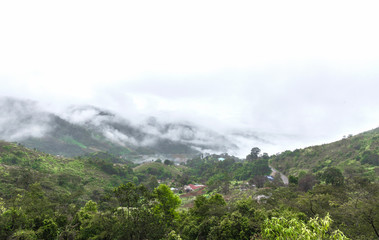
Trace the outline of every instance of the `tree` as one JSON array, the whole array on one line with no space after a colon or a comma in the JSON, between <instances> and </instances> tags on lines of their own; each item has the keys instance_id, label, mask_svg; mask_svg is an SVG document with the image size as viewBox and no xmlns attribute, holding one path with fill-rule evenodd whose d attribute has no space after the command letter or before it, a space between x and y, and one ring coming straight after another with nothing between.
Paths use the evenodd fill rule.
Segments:
<instances>
[{"instance_id":1,"label":"tree","mask_svg":"<svg viewBox=\"0 0 379 240\"><path fill-rule=\"evenodd\" d=\"M345 227L345 231L350 233L353 237L359 236L363 239L375 239L379 238L379 214L378 216L379 208L379 183L372 183L364 181L354 183L349 186L347 186L352 188L349 194L349 201L346 203L344 205L343 211L339 211L338 214L341 215L342 220Z\"/></svg>"},{"instance_id":2,"label":"tree","mask_svg":"<svg viewBox=\"0 0 379 240\"><path fill-rule=\"evenodd\" d=\"M231 214L224 217L223 218L220 223L210 229L207 239L215 240L224 239L231 239L250 240L254 233L254 229L252 226L251 222L248 217L242 216L242 214L236 211Z\"/></svg>"},{"instance_id":3,"label":"tree","mask_svg":"<svg viewBox=\"0 0 379 240\"><path fill-rule=\"evenodd\" d=\"M378 154L374 152L369 151L365 151L362 155L361 162L363 164L370 164L375 166L379 166L379 154Z\"/></svg>"},{"instance_id":4,"label":"tree","mask_svg":"<svg viewBox=\"0 0 379 240\"><path fill-rule=\"evenodd\" d=\"M190 175L186 172L181 175L177 175L176 179L176 183L177 182L182 186L183 186L189 183L190 181Z\"/></svg>"},{"instance_id":5,"label":"tree","mask_svg":"<svg viewBox=\"0 0 379 240\"><path fill-rule=\"evenodd\" d=\"M155 159L155 162L162 163L162 160L161 159L157 159L156 161Z\"/></svg>"},{"instance_id":6,"label":"tree","mask_svg":"<svg viewBox=\"0 0 379 240\"><path fill-rule=\"evenodd\" d=\"M173 162L167 159L164 161L165 166L166 165L173 165Z\"/></svg>"},{"instance_id":7,"label":"tree","mask_svg":"<svg viewBox=\"0 0 379 240\"><path fill-rule=\"evenodd\" d=\"M258 159L259 153L262 151L257 147L255 147L251 149L251 152L248 156L247 154L246 160L251 161Z\"/></svg>"},{"instance_id":8,"label":"tree","mask_svg":"<svg viewBox=\"0 0 379 240\"><path fill-rule=\"evenodd\" d=\"M230 190L230 186L231 176L230 178L229 174L225 174L226 176L221 182L221 192L224 194L228 194Z\"/></svg>"},{"instance_id":9,"label":"tree","mask_svg":"<svg viewBox=\"0 0 379 240\"><path fill-rule=\"evenodd\" d=\"M137 176L134 176L133 179L133 183L137 185L139 182L139 180Z\"/></svg>"},{"instance_id":10,"label":"tree","mask_svg":"<svg viewBox=\"0 0 379 240\"><path fill-rule=\"evenodd\" d=\"M301 177L298 182L299 190L304 191L302 192L306 192L310 190L311 190L316 183L316 179L313 175L309 173Z\"/></svg>"},{"instance_id":11,"label":"tree","mask_svg":"<svg viewBox=\"0 0 379 240\"><path fill-rule=\"evenodd\" d=\"M38 239L36 234L35 231L31 230L26 230L20 229L16 231L11 238L8 239L15 240L36 240Z\"/></svg>"},{"instance_id":12,"label":"tree","mask_svg":"<svg viewBox=\"0 0 379 240\"><path fill-rule=\"evenodd\" d=\"M289 175L289 182L290 184L294 184L297 185L298 183L298 177L291 175Z\"/></svg>"},{"instance_id":13,"label":"tree","mask_svg":"<svg viewBox=\"0 0 379 240\"><path fill-rule=\"evenodd\" d=\"M173 229L168 235L166 239L169 240L182 240L182 239L179 234L176 234L176 233Z\"/></svg>"},{"instance_id":14,"label":"tree","mask_svg":"<svg viewBox=\"0 0 379 240\"><path fill-rule=\"evenodd\" d=\"M250 171L252 176L259 175L269 175L271 172L271 170L269 166L268 161L267 159L257 159L252 163Z\"/></svg>"},{"instance_id":15,"label":"tree","mask_svg":"<svg viewBox=\"0 0 379 240\"><path fill-rule=\"evenodd\" d=\"M125 239L129 240L140 239L161 239L165 233L166 228L159 223L160 219L158 214L155 213L155 207L165 200L158 200L156 194L152 194L144 185L136 186L132 183L128 183L124 185L121 185L113 191L114 193L120 205L120 206L115 213L116 220L113 229L109 230L113 234L111 239Z\"/></svg>"},{"instance_id":16,"label":"tree","mask_svg":"<svg viewBox=\"0 0 379 240\"><path fill-rule=\"evenodd\" d=\"M159 184L157 178L155 176L151 176L148 180L147 184L146 182L146 187L151 191L155 188L159 186Z\"/></svg>"},{"instance_id":17,"label":"tree","mask_svg":"<svg viewBox=\"0 0 379 240\"><path fill-rule=\"evenodd\" d=\"M344 184L344 178L341 171L338 169L334 167L328 167L324 172L321 177L325 182L327 184L331 184L335 186L340 186Z\"/></svg>"},{"instance_id":18,"label":"tree","mask_svg":"<svg viewBox=\"0 0 379 240\"><path fill-rule=\"evenodd\" d=\"M226 206L226 203L221 194L216 194L208 198L201 195L197 196L194 202L194 207L190 209L186 212L181 212L181 217L179 222L180 226L180 231L182 239L211 239L209 235L211 229L219 225L222 217L226 215L228 210Z\"/></svg>"},{"instance_id":19,"label":"tree","mask_svg":"<svg viewBox=\"0 0 379 240\"><path fill-rule=\"evenodd\" d=\"M8 209L3 208L4 212L0 215L0 239L8 239L10 235L11 236L14 231L17 231L17 229L20 229L27 224L27 217L21 209L22 208L16 207L11 207ZM23 236L24 232L28 232L19 230L22 231L18 233L19 236Z\"/></svg>"},{"instance_id":20,"label":"tree","mask_svg":"<svg viewBox=\"0 0 379 240\"><path fill-rule=\"evenodd\" d=\"M95 225L93 221L94 218L98 212L96 203L90 200L85 204L85 206L81 208L79 212L77 213L75 221L74 221L78 227L79 225L79 233L77 239L89 239L95 235L99 229L98 228L94 228Z\"/></svg>"},{"instance_id":21,"label":"tree","mask_svg":"<svg viewBox=\"0 0 379 240\"><path fill-rule=\"evenodd\" d=\"M274 183L274 185L279 187L280 186L284 186L284 185L281 174L278 172L274 175L273 185Z\"/></svg>"},{"instance_id":22,"label":"tree","mask_svg":"<svg viewBox=\"0 0 379 240\"><path fill-rule=\"evenodd\" d=\"M172 226L174 220L178 217L178 213L176 212L176 208L180 206L181 201L179 197L173 193L167 185L163 184L162 184L158 186L158 187L154 189L153 194L157 201L157 203L154 207L154 213L158 215L163 220L164 224L168 227Z\"/></svg>"},{"instance_id":23,"label":"tree","mask_svg":"<svg viewBox=\"0 0 379 240\"><path fill-rule=\"evenodd\" d=\"M262 156L263 159L269 159L269 157L268 153L263 153Z\"/></svg>"},{"instance_id":24,"label":"tree","mask_svg":"<svg viewBox=\"0 0 379 240\"><path fill-rule=\"evenodd\" d=\"M37 231L36 233L39 239L55 239L58 234L58 227L54 220L50 218L46 219L44 219L42 225Z\"/></svg>"},{"instance_id":25,"label":"tree","mask_svg":"<svg viewBox=\"0 0 379 240\"><path fill-rule=\"evenodd\" d=\"M201 218L203 218L211 216L217 216L219 217L225 214L225 209L226 203L221 194L214 194L208 199L203 196L197 196L194 202L194 206L191 210L192 213Z\"/></svg>"},{"instance_id":26,"label":"tree","mask_svg":"<svg viewBox=\"0 0 379 240\"><path fill-rule=\"evenodd\" d=\"M126 207L128 215L129 215L129 209L132 207L136 207L139 199L139 193L135 184L131 183L126 183L128 184L123 184L118 187L114 189L114 193L121 207Z\"/></svg>"},{"instance_id":27,"label":"tree","mask_svg":"<svg viewBox=\"0 0 379 240\"><path fill-rule=\"evenodd\" d=\"M297 239L302 240L315 239L313 240L321 239L342 240L349 239L339 230L331 231L330 228L332 221L328 213L324 218L315 217L310 219L308 223L302 221L293 216L291 217L273 217L270 219L268 219L264 222L262 234L263 239L271 240L278 239Z\"/></svg>"},{"instance_id":28,"label":"tree","mask_svg":"<svg viewBox=\"0 0 379 240\"><path fill-rule=\"evenodd\" d=\"M257 175L255 176L249 180L249 184L252 185L254 184L257 188L261 188L265 186L263 185L267 182L267 178L265 176L259 175Z\"/></svg>"}]
</instances>

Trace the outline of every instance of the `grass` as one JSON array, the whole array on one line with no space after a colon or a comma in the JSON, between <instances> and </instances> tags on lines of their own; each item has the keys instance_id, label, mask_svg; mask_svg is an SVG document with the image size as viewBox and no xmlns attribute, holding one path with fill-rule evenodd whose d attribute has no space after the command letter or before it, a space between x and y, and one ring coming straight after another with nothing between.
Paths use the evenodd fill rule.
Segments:
<instances>
[{"instance_id":1,"label":"grass","mask_svg":"<svg viewBox=\"0 0 379 240\"><path fill-rule=\"evenodd\" d=\"M69 144L71 144L79 146L81 148L86 149L87 147L83 144L77 141L71 137L70 136L66 136L62 138L63 141Z\"/></svg>"}]
</instances>

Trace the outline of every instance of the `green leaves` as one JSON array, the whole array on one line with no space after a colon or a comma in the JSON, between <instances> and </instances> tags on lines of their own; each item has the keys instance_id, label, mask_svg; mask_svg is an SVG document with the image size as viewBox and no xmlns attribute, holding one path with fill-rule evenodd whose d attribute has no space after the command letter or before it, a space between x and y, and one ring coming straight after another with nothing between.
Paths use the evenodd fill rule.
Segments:
<instances>
[{"instance_id":1,"label":"green leaves","mask_svg":"<svg viewBox=\"0 0 379 240\"><path fill-rule=\"evenodd\" d=\"M292 215L280 217L274 217L265 220L263 227L262 235L263 239L272 240L285 240L290 239L309 240L330 239L343 240L348 239L341 231L337 230L331 232L330 226L332 221L328 213L324 218L315 217L310 219L308 223L306 223Z\"/></svg>"},{"instance_id":2,"label":"green leaves","mask_svg":"<svg viewBox=\"0 0 379 240\"><path fill-rule=\"evenodd\" d=\"M327 184L331 184L335 186L342 186L344 183L344 178L341 171L339 169L332 167L328 167L324 172L321 177L325 182Z\"/></svg>"},{"instance_id":3,"label":"green leaves","mask_svg":"<svg viewBox=\"0 0 379 240\"><path fill-rule=\"evenodd\" d=\"M153 195L157 201L157 203L154 208L154 212L158 214L163 216L163 217L167 222L168 223L178 216L176 210L179 206L181 202L180 198L171 191L169 187L163 184L154 189L153 194Z\"/></svg>"}]
</instances>

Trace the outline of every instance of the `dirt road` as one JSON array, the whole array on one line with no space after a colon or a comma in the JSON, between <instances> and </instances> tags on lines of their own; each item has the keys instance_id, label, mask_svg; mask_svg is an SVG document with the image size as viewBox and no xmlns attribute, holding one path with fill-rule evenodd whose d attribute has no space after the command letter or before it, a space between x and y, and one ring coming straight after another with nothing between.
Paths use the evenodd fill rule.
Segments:
<instances>
[{"instance_id":1,"label":"dirt road","mask_svg":"<svg viewBox=\"0 0 379 240\"><path fill-rule=\"evenodd\" d=\"M286 176L282 173L278 171L271 166L270 167L272 171L271 176L275 176L276 173L280 173L281 175L282 180L285 185L288 185L289 181L287 177L288 176Z\"/></svg>"}]
</instances>

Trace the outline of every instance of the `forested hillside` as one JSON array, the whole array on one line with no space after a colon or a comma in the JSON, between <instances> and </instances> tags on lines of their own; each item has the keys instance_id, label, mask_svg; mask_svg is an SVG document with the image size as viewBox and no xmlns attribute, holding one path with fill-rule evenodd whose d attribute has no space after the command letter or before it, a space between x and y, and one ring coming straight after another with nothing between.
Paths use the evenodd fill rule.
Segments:
<instances>
[{"instance_id":1,"label":"forested hillside","mask_svg":"<svg viewBox=\"0 0 379 240\"><path fill-rule=\"evenodd\" d=\"M379 64L378 1L87 1L0 1L0 240L374 240L379 240Z\"/></svg>"},{"instance_id":2,"label":"forested hillside","mask_svg":"<svg viewBox=\"0 0 379 240\"><path fill-rule=\"evenodd\" d=\"M339 168L344 161L336 161L314 172L312 166L300 168L304 171L294 171L295 168L279 168L283 171L292 173L289 184L285 185L278 174L269 177L270 172L269 161L278 166L277 162L281 155L273 156L262 154L260 148L254 147L244 160L227 154L201 156L180 164L167 159L138 164L105 152L97 152L74 158L59 157L26 148L16 143L0 142L0 239L178 239L349 239L377 239L379 235L379 185L375 178L366 171L348 171L348 168ZM359 150L350 150L354 153L360 152L360 158L354 158L363 166L373 166L375 162L365 163L367 152L376 153L378 134L376 130L342 140L346 145L334 143L318 147L329 152L348 150L351 144L360 144ZM291 159L287 156L284 160L291 163ZM332 150L338 145L342 148ZM321 159L315 166L322 164Z\"/></svg>"},{"instance_id":3,"label":"forested hillside","mask_svg":"<svg viewBox=\"0 0 379 240\"><path fill-rule=\"evenodd\" d=\"M199 152L191 147L191 146L180 141L176 141L166 138L158 138L147 133L125 121L116 122L112 119L113 115L98 110L102 121L101 126L96 125L90 121L83 124L73 123L54 115L49 116L49 122L50 128L49 132L39 137L33 137L23 138L20 142L26 146L56 155L61 155L71 157L99 151L106 151L115 154L135 159L139 159L141 155L166 154L188 154L189 156L199 154ZM151 143L142 143L147 138L151 138Z\"/></svg>"},{"instance_id":4,"label":"forested hillside","mask_svg":"<svg viewBox=\"0 0 379 240\"><path fill-rule=\"evenodd\" d=\"M358 174L367 177L372 180L379 180L379 128L359 134L355 136L350 135L337 142L316 146L308 147L304 149L298 149L294 151L286 151L280 154L271 157L270 161L272 165L286 174L289 175L299 176L303 171L308 172L309 171L315 174L321 174L329 167L335 167L339 169L347 176L354 174Z\"/></svg>"},{"instance_id":5,"label":"forested hillside","mask_svg":"<svg viewBox=\"0 0 379 240\"><path fill-rule=\"evenodd\" d=\"M42 108L34 101L0 97L0 106L2 110L0 114L0 139L6 141L17 141L30 148L55 155L70 157L101 151L109 152L117 156L121 156L140 161L157 154L172 159L179 158L185 160L200 155L200 151L205 149L218 152L237 149L237 145L229 138L217 132L186 121L161 121L153 117L146 117L138 120L134 120L108 110L92 106L72 106L58 113Z\"/></svg>"},{"instance_id":6,"label":"forested hillside","mask_svg":"<svg viewBox=\"0 0 379 240\"><path fill-rule=\"evenodd\" d=\"M18 144L14 143L7 143L0 141L0 173L1 177L0 188L0 197L7 199L11 199L20 194L26 193L33 184L38 184L46 193L50 197L57 200L61 197L64 199L75 195L75 201L83 203L94 197L99 197L100 193L113 189L113 186L131 181L133 177L132 162L124 162L121 166L113 163L118 158L110 157L105 154L98 153L85 156L74 159L59 157L25 148Z\"/></svg>"}]
</instances>

